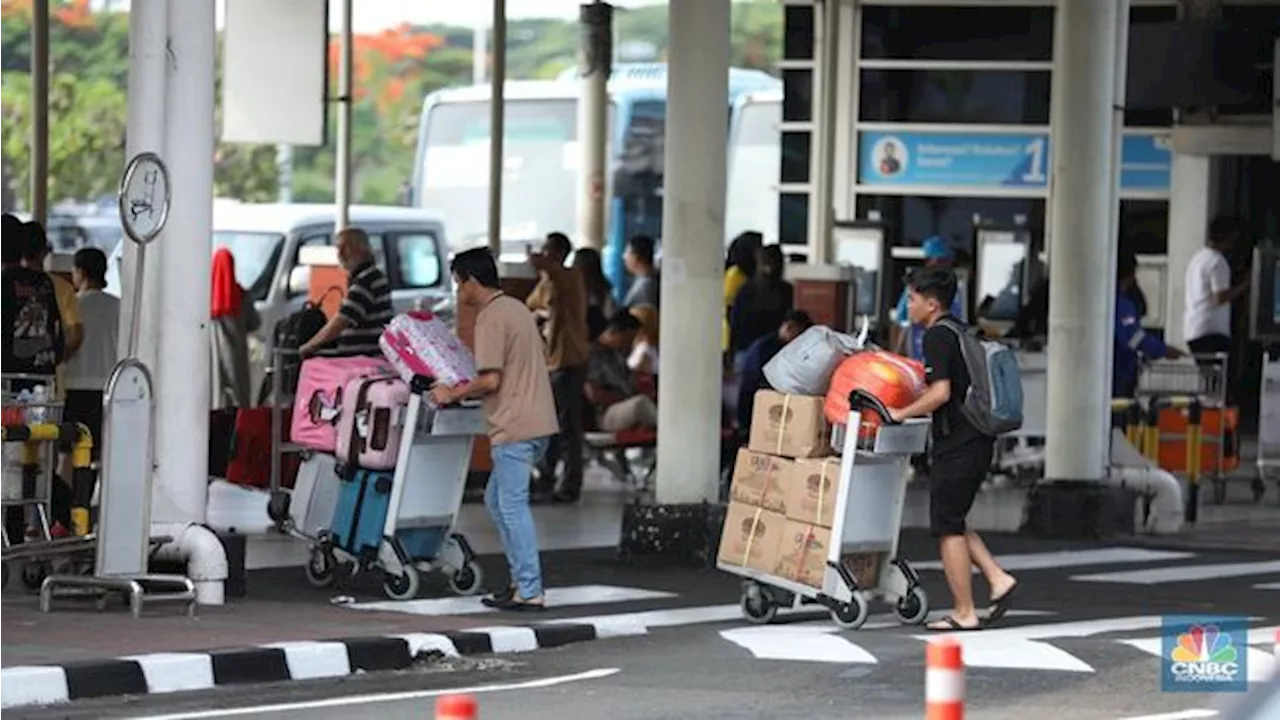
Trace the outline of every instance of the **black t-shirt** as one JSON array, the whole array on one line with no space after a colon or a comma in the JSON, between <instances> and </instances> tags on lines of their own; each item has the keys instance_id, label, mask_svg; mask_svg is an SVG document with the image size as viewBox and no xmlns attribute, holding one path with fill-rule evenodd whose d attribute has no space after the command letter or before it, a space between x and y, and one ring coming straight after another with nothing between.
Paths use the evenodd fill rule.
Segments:
<instances>
[{"instance_id":1,"label":"black t-shirt","mask_svg":"<svg viewBox=\"0 0 1280 720\"><path fill-rule=\"evenodd\" d=\"M926 379L930 383L946 379L951 381L950 399L933 414L931 455L935 458L966 452L983 450L990 447L992 439L981 434L963 415L961 405L970 385L970 377L962 353L959 340L951 329L935 324L926 331L923 338L923 350L926 369Z\"/></svg>"},{"instance_id":2,"label":"black t-shirt","mask_svg":"<svg viewBox=\"0 0 1280 720\"><path fill-rule=\"evenodd\" d=\"M53 282L46 273L18 266L5 267L0 275L0 292L3 311L3 346L1 352L5 372L26 374L53 375L64 354L64 337Z\"/></svg>"}]
</instances>

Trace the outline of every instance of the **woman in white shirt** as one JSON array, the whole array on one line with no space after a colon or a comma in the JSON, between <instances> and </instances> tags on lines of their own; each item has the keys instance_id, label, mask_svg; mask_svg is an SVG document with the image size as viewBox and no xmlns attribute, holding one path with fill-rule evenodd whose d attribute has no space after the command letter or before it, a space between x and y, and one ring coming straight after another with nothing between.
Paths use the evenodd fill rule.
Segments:
<instances>
[{"instance_id":1,"label":"woman in white shirt","mask_svg":"<svg viewBox=\"0 0 1280 720\"><path fill-rule=\"evenodd\" d=\"M120 303L119 299L105 292L106 284L107 259L105 254L97 248L83 248L74 255L73 282L78 292L77 296L83 329L83 342L66 363L66 381L67 391L64 410L64 420L84 423L91 433L93 440L92 458L96 463L101 454L104 391L117 362Z\"/></svg>"}]
</instances>

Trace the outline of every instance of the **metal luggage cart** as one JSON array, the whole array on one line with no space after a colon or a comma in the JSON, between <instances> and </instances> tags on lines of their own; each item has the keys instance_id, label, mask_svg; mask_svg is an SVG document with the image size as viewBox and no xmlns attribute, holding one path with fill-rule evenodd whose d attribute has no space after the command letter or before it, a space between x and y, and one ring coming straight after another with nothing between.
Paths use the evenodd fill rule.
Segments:
<instances>
[{"instance_id":1,"label":"metal luggage cart","mask_svg":"<svg viewBox=\"0 0 1280 720\"><path fill-rule=\"evenodd\" d=\"M1193 355L1191 360L1159 360L1147 362L1140 372L1135 396L1142 405L1147 418L1145 454L1159 465L1160 448L1163 443L1181 441L1187 444L1186 466L1183 470L1187 477L1189 488L1189 504L1197 502L1203 473L1201 444L1212 445L1212 461L1209 476L1213 489L1213 500L1218 505L1226 501L1227 479L1225 468L1227 437L1227 353ZM1184 409L1188 416L1187 430L1183 434L1159 432L1159 413L1164 408ZM1216 434L1205 437L1202 420L1205 409L1219 412Z\"/></svg>"},{"instance_id":2,"label":"metal luggage cart","mask_svg":"<svg viewBox=\"0 0 1280 720\"><path fill-rule=\"evenodd\" d=\"M899 424L881 424L870 439L860 439L859 431L844 432L840 471L841 484L837 494L831 538L821 587L813 587L753 568L717 561L717 568L744 578L741 600L742 611L747 620L756 624L770 624L781 607L797 608L817 604L828 609L834 622L843 629L858 629L868 620L870 600L882 600L893 604L896 616L905 624L922 624L929 613L929 600L916 572L898 552L910 457L925 450L931 421L915 418ZM855 390L846 428L862 428L862 415L873 412L886 419L888 413L879 402Z\"/></svg>"},{"instance_id":3,"label":"metal luggage cart","mask_svg":"<svg viewBox=\"0 0 1280 720\"><path fill-rule=\"evenodd\" d=\"M3 489L1 503L7 524L11 507L21 509L24 540L20 545L11 545L7 526L3 535L3 584L8 585L9 563L25 559L21 572L22 584L30 590L38 590L49 569L48 563L36 558L59 554L69 543L55 541L52 535L52 492L57 459L56 444L44 440L49 427L58 428L64 404L54 399L55 380L53 376L7 373L0 376L0 391L3 395ZM42 387L46 399L36 401L19 397L23 389L32 390Z\"/></svg>"},{"instance_id":4,"label":"metal luggage cart","mask_svg":"<svg viewBox=\"0 0 1280 720\"><path fill-rule=\"evenodd\" d=\"M287 361L295 361L299 355L298 351L276 347L271 351L271 365L266 369L267 392L264 400L270 404L271 420L270 427L271 441L268 514L275 524L277 532L291 534L287 524L291 494L282 487L282 461L285 454L307 454L307 449L299 444L282 442L284 424L292 420L283 416L286 399L293 395L284 393L284 379ZM296 391L297 375L300 371L300 364L291 370L294 374L291 383Z\"/></svg>"},{"instance_id":5,"label":"metal luggage cart","mask_svg":"<svg viewBox=\"0 0 1280 720\"><path fill-rule=\"evenodd\" d=\"M1265 494L1265 482L1269 479L1275 479L1277 486L1277 493L1280 494L1280 348L1268 347L1264 354L1261 380L1257 459L1256 462L1257 474L1253 482L1253 495L1255 502L1261 501Z\"/></svg>"},{"instance_id":6,"label":"metal luggage cart","mask_svg":"<svg viewBox=\"0 0 1280 720\"><path fill-rule=\"evenodd\" d=\"M450 591L457 595L473 595L483 587L483 575L476 554L463 535L454 531L462 503L474 437L486 431L483 413L477 403L433 409L423 397L430 388L430 380L419 375L412 384L381 543L373 557L358 557L338 547L329 531L312 538L292 528L289 533L312 541L310 558L305 570L309 582L315 587L328 587L336 581L340 564L351 563L353 573L375 568L384 574L383 592L393 600L410 600L418 595L422 574L437 571L444 573ZM425 557L409 553L399 533L409 529L438 536L437 551Z\"/></svg>"}]
</instances>

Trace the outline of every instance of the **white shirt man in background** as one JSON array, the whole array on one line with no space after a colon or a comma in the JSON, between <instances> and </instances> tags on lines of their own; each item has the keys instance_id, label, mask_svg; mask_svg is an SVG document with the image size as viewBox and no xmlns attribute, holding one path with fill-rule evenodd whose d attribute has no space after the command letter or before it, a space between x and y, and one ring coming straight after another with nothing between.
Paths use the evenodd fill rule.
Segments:
<instances>
[{"instance_id":1,"label":"white shirt man in background","mask_svg":"<svg viewBox=\"0 0 1280 720\"><path fill-rule=\"evenodd\" d=\"M1197 356L1221 353L1229 354L1231 349L1232 321L1231 304L1248 290L1248 280L1233 286L1231 268L1226 256L1234 246L1240 235L1240 225L1234 218L1220 216L1211 221L1207 245L1195 253L1188 263L1185 279L1183 333L1190 351ZM1210 363L1201 359L1202 366ZM1228 373L1232 366L1227 362ZM1227 380L1228 390L1232 384Z\"/></svg>"}]
</instances>

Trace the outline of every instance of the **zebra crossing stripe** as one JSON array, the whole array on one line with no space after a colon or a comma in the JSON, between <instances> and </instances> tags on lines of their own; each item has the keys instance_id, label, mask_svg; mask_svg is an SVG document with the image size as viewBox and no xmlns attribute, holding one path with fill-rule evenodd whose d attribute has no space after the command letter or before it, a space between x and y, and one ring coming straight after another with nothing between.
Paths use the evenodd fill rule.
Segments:
<instances>
[{"instance_id":1,"label":"zebra crossing stripe","mask_svg":"<svg viewBox=\"0 0 1280 720\"><path fill-rule=\"evenodd\" d=\"M602 585L584 585L546 589L546 601L549 607L580 606L674 598L679 596L673 593L636 588ZM486 614L499 612L484 605L480 597L447 597L397 601L380 601L350 604L344 607L359 610L393 612L432 616Z\"/></svg>"},{"instance_id":2,"label":"zebra crossing stripe","mask_svg":"<svg viewBox=\"0 0 1280 720\"><path fill-rule=\"evenodd\" d=\"M1125 547L1109 547L1096 549L1005 555L996 557L997 562L1009 572L1111 564L1156 562L1188 559L1194 557L1194 553ZM941 570L942 566L939 561L912 563L913 568L921 570Z\"/></svg>"},{"instance_id":3,"label":"zebra crossing stripe","mask_svg":"<svg viewBox=\"0 0 1280 720\"><path fill-rule=\"evenodd\" d=\"M1263 590L1280 590L1280 582L1273 583L1268 583L1258 584L1253 586L1254 589Z\"/></svg>"},{"instance_id":4,"label":"zebra crossing stripe","mask_svg":"<svg viewBox=\"0 0 1280 720\"><path fill-rule=\"evenodd\" d=\"M1223 578L1280 573L1280 561L1265 561L1245 563L1224 563L1170 567L1139 570L1129 570L1095 574L1072 576L1071 581L1152 585L1179 582L1187 582Z\"/></svg>"},{"instance_id":5,"label":"zebra crossing stripe","mask_svg":"<svg viewBox=\"0 0 1280 720\"><path fill-rule=\"evenodd\" d=\"M1265 681L1270 678L1275 661L1271 653L1250 647L1246 649L1248 672L1247 680L1251 683ZM1164 657L1162 638L1156 638L1119 640L1115 641L1157 657Z\"/></svg>"}]
</instances>

